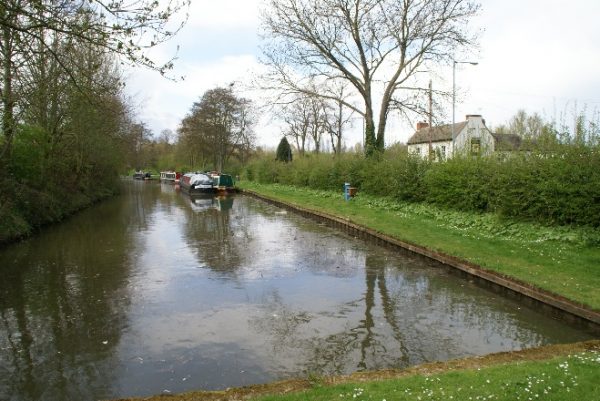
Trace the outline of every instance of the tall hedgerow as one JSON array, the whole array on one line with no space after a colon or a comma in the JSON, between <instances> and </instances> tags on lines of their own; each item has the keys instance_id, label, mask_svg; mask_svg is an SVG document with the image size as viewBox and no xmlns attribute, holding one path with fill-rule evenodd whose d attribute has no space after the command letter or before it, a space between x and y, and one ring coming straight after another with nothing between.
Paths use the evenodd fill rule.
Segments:
<instances>
[{"instance_id":1,"label":"tall hedgerow","mask_svg":"<svg viewBox=\"0 0 600 401\"><path fill-rule=\"evenodd\" d=\"M487 211L491 208L490 200L494 174L497 168L496 160L492 158L479 158L457 157L442 163L434 163L424 176L423 183L426 188L426 200L431 203L455 209L464 210Z\"/></svg>"},{"instance_id":2,"label":"tall hedgerow","mask_svg":"<svg viewBox=\"0 0 600 401\"><path fill-rule=\"evenodd\" d=\"M598 149L583 147L565 147L557 151L550 153L528 154L513 158L507 162L508 169L500 170L494 188L494 196L495 208L500 214L513 217L520 217L550 223L588 225L600 227L600 153Z\"/></svg>"},{"instance_id":3,"label":"tall hedgerow","mask_svg":"<svg viewBox=\"0 0 600 401\"><path fill-rule=\"evenodd\" d=\"M264 159L253 160L246 168L247 178L263 183L278 183L318 189L341 191L345 181L358 188L360 192L410 202L425 202L456 210L497 213L502 216L525 219L550 224L573 224L600 227L600 148L581 146L564 146L545 152L527 152L481 157L454 158L444 162L430 162L404 152L394 152L375 158L366 159L359 155L349 154L333 156L327 154L309 155L287 164Z\"/></svg>"}]
</instances>

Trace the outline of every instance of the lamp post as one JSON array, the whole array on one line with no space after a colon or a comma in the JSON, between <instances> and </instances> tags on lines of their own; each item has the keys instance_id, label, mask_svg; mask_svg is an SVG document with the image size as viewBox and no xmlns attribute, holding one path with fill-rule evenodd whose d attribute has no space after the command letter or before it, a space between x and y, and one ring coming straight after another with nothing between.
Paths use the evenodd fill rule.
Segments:
<instances>
[{"instance_id":1,"label":"lamp post","mask_svg":"<svg viewBox=\"0 0 600 401\"><path fill-rule=\"evenodd\" d=\"M466 61L461 61L453 60L453 82L452 103L452 140L454 140L455 136L455 126L454 128L455 120L455 89L456 85L455 82L455 75L456 65L459 64L465 64L478 65L478 62Z\"/></svg>"}]
</instances>

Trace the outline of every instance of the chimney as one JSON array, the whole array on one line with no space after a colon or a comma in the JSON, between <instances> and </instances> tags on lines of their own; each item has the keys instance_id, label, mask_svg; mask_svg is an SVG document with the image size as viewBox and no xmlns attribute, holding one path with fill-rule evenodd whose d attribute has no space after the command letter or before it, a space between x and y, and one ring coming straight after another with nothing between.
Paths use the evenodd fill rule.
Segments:
<instances>
[{"instance_id":1,"label":"chimney","mask_svg":"<svg viewBox=\"0 0 600 401\"><path fill-rule=\"evenodd\" d=\"M482 115L480 114L467 114L466 116L466 120L468 120L474 118L482 118Z\"/></svg>"},{"instance_id":2,"label":"chimney","mask_svg":"<svg viewBox=\"0 0 600 401\"><path fill-rule=\"evenodd\" d=\"M417 126L416 127L417 131L422 129L425 128L429 127L429 124L426 122L417 122Z\"/></svg>"}]
</instances>

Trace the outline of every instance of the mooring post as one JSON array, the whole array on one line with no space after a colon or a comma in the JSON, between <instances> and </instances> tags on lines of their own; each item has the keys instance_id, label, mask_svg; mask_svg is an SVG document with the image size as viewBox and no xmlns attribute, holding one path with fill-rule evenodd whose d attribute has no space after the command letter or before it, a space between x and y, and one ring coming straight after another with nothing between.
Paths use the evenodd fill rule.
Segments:
<instances>
[{"instance_id":1,"label":"mooring post","mask_svg":"<svg viewBox=\"0 0 600 401\"><path fill-rule=\"evenodd\" d=\"M344 185L344 198L347 202L350 198L350 193L349 189L351 184L346 182Z\"/></svg>"}]
</instances>

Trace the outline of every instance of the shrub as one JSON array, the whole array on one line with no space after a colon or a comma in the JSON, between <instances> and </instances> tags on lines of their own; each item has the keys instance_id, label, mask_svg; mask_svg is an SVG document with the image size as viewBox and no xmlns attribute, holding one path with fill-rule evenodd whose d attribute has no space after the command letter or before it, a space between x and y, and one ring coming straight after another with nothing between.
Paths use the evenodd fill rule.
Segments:
<instances>
[{"instance_id":1,"label":"shrub","mask_svg":"<svg viewBox=\"0 0 600 401\"><path fill-rule=\"evenodd\" d=\"M489 207L491 178L496 167L494 158L467 158L457 157L442 163L434 163L424 176L424 183L427 192L426 200L431 203L450 208L461 210L487 211Z\"/></svg>"},{"instance_id":2,"label":"shrub","mask_svg":"<svg viewBox=\"0 0 600 401\"><path fill-rule=\"evenodd\" d=\"M284 162L291 162L293 158L292 155L292 150L286 137L284 136L281 140L277 148L276 153L276 160Z\"/></svg>"},{"instance_id":3,"label":"shrub","mask_svg":"<svg viewBox=\"0 0 600 401\"><path fill-rule=\"evenodd\" d=\"M454 158L444 162L430 162L409 154L401 149L379 157L366 159L360 155L350 154L338 155L322 154L318 155L310 154L288 163L277 162L271 157L264 156L252 161L246 168L246 178L263 183L278 183L324 190L341 190L345 181L358 188L360 192L393 199L398 201L427 202L451 209L484 212L494 212L500 215L553 224L572 224L600 227L600 152L598 148L569 146L561 149L554 149L552 153L533 153L477 158Z\"/></svg>"},{"instance_id":4,"label":"shrub","mask_svg":"<svg viewBox=\"0 0 600 401\"><path fill-rule=\"evenodd\" d=\"M581 147L569 147L552 153L524 155L507 160L507 168L502 170L498 175L494 189L496 209L500 214L513 217L520 217L549 223L600 226L600 155L597 149Z\"/></svg>"}]
</instances>

